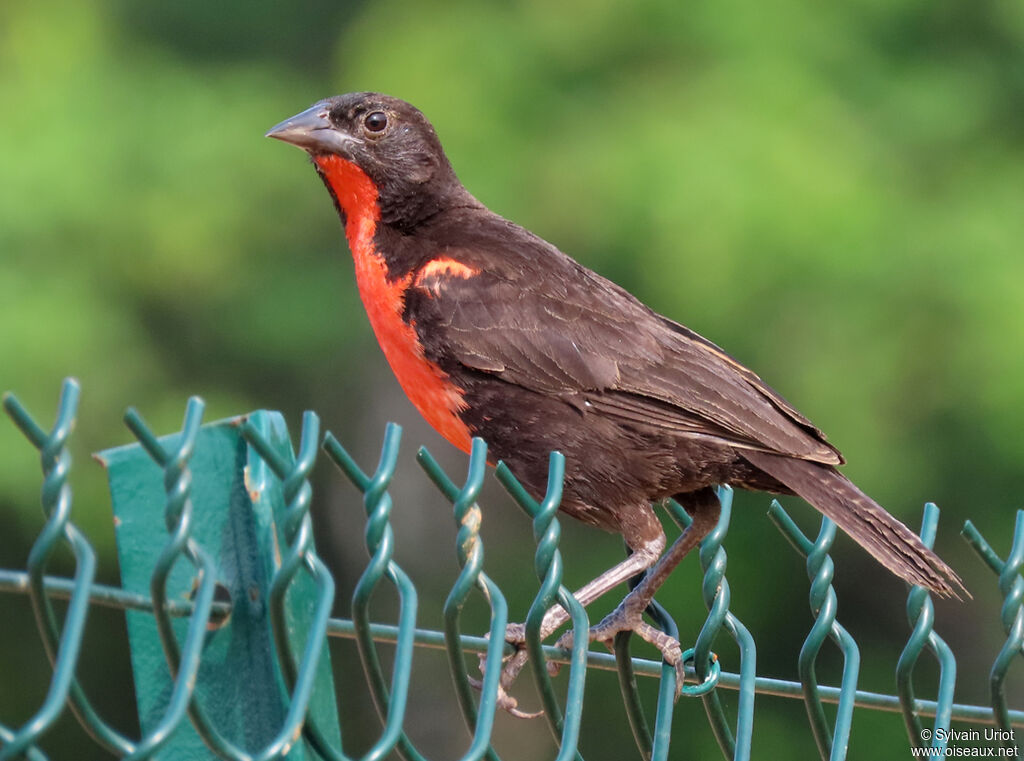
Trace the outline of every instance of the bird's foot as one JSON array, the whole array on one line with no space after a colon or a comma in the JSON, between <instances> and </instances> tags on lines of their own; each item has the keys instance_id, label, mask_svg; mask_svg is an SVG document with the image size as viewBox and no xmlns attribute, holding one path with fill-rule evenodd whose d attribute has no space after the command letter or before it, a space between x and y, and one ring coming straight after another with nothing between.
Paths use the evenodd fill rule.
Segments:
<instances>
[{"instance_id":1,"label":"bird's foot","mask_svg":"<svg viewBox=\"0 0 1024 761\"><path fill-rule=\"evenodd\" d=\"M610 650L614 650L614 641L617 634L627 631L635 633L643 640L653 645L660 651L665 662L674 668L676 675L675 698L679 698L684 683L685 671L682 646L678 640L644 621L642 610L635 609L630 605L628 596L619 606L596 625L590 628L588 635L591 642L600 642ZM571 629L557 641L556 646L568 649L572 647L574 639Z\"/></svg>"},{"instance_id":2,"label":"bird's foot","mask_svg":"<svg viewBox=\"0 0 1024 761\"><path fill-rule=\"evenodd\" d=\"M516 718L530 719L537 718L543 715L543 710L535 712L527 712L519 709L517 699L507 692L527 662L529 657L525 648L526 638L525 624L509 624L506 629L505 641L516 648L515 652L504 659L504 665L499 680L496 699L497 706ZM485 672L486 658L486 653L479 653L479 666L481 674ZM471 685L478 690L482 690L482 680L470 679Z\"/></svg>"}]
</instances>

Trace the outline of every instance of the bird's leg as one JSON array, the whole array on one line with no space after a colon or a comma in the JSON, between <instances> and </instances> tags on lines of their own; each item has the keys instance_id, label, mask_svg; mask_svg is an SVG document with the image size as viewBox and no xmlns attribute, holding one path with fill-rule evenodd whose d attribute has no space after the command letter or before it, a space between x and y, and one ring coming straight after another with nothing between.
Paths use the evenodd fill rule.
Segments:
<instances>
[{"instance_id":1,"label":"bird's leg","mask_svg":"<svg viewBox=\"0 0 1024 761\"><path fill-rule=\"evenodd\" d=\"M657 561L665 547L666 541L664 534L660 532L656 538L643 541L635 546L630 544L631 553L628 557L582 587L574 593L574 597L585 607L615 587L651 567ZM542 640L547 638L571 617L560 605L554 605L546 612L541 625L540 636ZM525 642L525 624L510 624L506 630L506 641L517 645Z\"/></svg>"},{"instance_id":2,"label":"bird's leg","mask_svg":"<svg viewBox=\"0 0 1024 761\"><path fill-rule=\"evenodd\" d=\"M684 497L685 508L693 520L690 526L686 528L665 554L648 572L644 578L623 600L616 609L590 630L589 635L591 641L599 641L611 648L616 634L621 631L632 631L661 651L666 662L675 667L677 674L677 695L683 684L684 672L680 642L645 622L642 615L652 601L656 592L681 561L717 524L720 514L720 503L713 489L705 488ZM563 647L571 646L572 634L571 630L557 644Z\"/></svg>"},{"instance_id":3,"label":"bird's leg","mask_svg":"<svg viewBox=\"0 0 1024 761\"><path fill-rule=\"evenodd\" d=\"M573 596L585 607L615 587L652 567L661 555L666 545L666 538L658 520L649 504L645 503L631 511L630 520L622 526L623 536L632 553L628 557L582 587ZM506 630L505 640L517 648L515 653L508 658L502 672L499 691L499 706L515 716L526 719L540 714L526 714L517 709L517 701L505 691L513 683L528 660L528 654L525 648L525 624L509 624ZM547 638L571 617L559 604L547 610L542 621L540 635L541 640ZM557 672L558 664L549 664L549 669L553 674ZM483 671L485 658L481 655L481 671Z\"/></svg>"}]
</instances>

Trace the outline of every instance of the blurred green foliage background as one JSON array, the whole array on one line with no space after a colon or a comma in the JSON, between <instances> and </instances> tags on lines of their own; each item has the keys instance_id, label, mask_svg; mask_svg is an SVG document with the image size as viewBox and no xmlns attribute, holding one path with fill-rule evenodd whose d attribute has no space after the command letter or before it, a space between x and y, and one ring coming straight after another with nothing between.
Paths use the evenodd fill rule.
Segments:
<instances>
[{"instance_id":1,"label":"blurred green foliage background","mask_svg":"<svg viewBox=\"0 0 1024 761\"><path fill-rule=\"evenodd\" d=\"M75 519L102 552L101 578L118 581L103 475L88 453L131 440L119 416L132 403L161 431L177 430L188 394L204 396L210 420L262 407L283 410L297 429L300 410L311 408L369 465L388 419L406 425L406 454L394 496L399 561L412 571L423 592L421 626L440 625L439 604L456 573L449 513L411 461L415 444L426 443L457 473L465 462L418 420L377 351L353 286L346 245L326 194L298 151L262 139L266 128L328 94L375 89L411 100L432 119L462 180L481 200L720 344L763 376L829 433L851 461L846 473L913 526L926 499L944 508L938 548L964 575L975 601L938 604L938 626L960 656L959 701L985 701L987 668L1001 643L995 582L955 536L968 516L1005 552L1024 469L1024 6L997 0L864 0L843 4L792 2L435 2L386 0L370 3L248 1L4 0L0 12L0 382L48 421L63 376L78 376L85 392L75 442ZM739 495L729 542L734 609L758 637L758 673L793 679L798 646L810 623L802 564L764 517L764 495ZM902 586L843 539L837 545L840 616L863 646L863 687L892 692L892 669L906 635ZM0 718L10 726L26 720L44 695L49 671L23 598L0 595ZM20 568L40 527L37 458L11 425L0 424L0 567ZM361 509L353 490L322 466L317 480L319 542L340 580L339 612L363 561ZM133 696L120 615L98 611L91 620L82 678L121 727L131 730ZM484 506L489 569L513 597L513 617L522 618L532 594L529 526L507 501L497 494ZM426 656L414 687L412 735L443 756L466 746L441 657ZM589 679L583 755L591 759L630 757L631 742L612 676ZM799 703L764 698L755 719L755 758L812 757L814 746ZM343 683L343 724L356 749L375 735L376 725L348 643L332 648ZM581 583L619 557L618 540L567 524L564 547L569 582ZM850 758L901 758L906 742L899 717L857 712ZM695 560L690 559L660 597L692 640L704 618ZM699 704L684 701L678 708L673 758L716 757ZM500 719L506 759L550 754L546 728ZM47 745L56 758L108 758L64 720ZM822 681L835 680L839 666L831 652L819 668ZM812 531L817 517L795 503L796 516ZM936 680L922 664L921 692Z\"/></svg>"}]
</instances>

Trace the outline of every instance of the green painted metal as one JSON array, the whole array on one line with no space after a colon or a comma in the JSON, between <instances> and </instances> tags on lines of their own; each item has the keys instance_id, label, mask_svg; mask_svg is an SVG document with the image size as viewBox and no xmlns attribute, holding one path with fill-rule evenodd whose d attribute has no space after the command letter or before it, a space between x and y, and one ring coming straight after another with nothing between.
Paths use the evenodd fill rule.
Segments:
<instances>
[{"instance_id":1,"label":"green painted metal","mask_svg":"<svg viewBox=\"0 0 1024 761\"><path fill-rule=\"evenodd\" d=\"M417 452L417 460L434 483L453 504L454 517L458 530L456 545L458 563L462 569L445 602L445 642L459 704L472 736L472 743L461 761L475 761L485 756L492 761L500 761L490 743L497 703L498 688L505 651L504 636L508 620L508 605L500 589L483 571L484 548L480 533L482 514L476 500L485 477L487 445L482 439L473 438L468 473L463 487L456 487L424 447ZM491 610L490 625L485 649L483 680L477 684L480 694L480 707L475 704L472 683L467 670L460 621L462 611L474 588L478 589Z\"/></svg>"},{"instance_id":2,"label":"green painted metal","mask_svg":"<svg viewBox=\"0 0 1024 761\"><path fill-rule=\"evenodd\" d=\"M939 635L933 631L934 621L934 607L927 589L915 585L908 596L907 613L912 633L899 659L896 669L897 688L911 745L922 748L926 747L922 739L926 735L919 716L914 712L915 696L912 680L913 670L922 651L926 646L939 661L940 671L937 706L931 736L930 747L940 750L946 748L952 716L952 709L956 676L956 661L951 649ZM929 548L933 547L937 530L939 511L936 505L928 503L925 508L921 532L922 541Z\"/></svg>"},{"instance_id":3,"label":"green painted metal","mask_svg":"<svg viewBox=\"0 0 1024 761\"><path fill-rule=\"evenodd\" d=\"M130 592L150 591L156 615L132 611L126 613L141 726L146 735L129 757L147 758L168 742L186 758L314 758L306 744L295 742L306 718L305 704L330 743L341 743L329 659L318 657L333 593L333 582L317 584L310 578L296 577L295 534L302 533L300 546L312 546L308 516L294 514L295 489L285 480L295 463L282 417L264 412L199 428L203 403L191 400L182 433L157 440L134 411L126 419L142 443L105 451L97 456L108 470L123 586ZM307 652L299 687L289 700L295 676L290 653L313 641L317 653ZM170 619L165 601L194 599L196 611L190 619ZM231 598L231 612L227 619L210 618L216 584ZM243 424L252 439L254 431L269 447L255 453L243 435ZM163 547L154 567L153 549ZM318 578L330 580L324 568ZM182 721L187 710L193 722ZM318 434L312 433L314 454Z\"/></svg>"},{"instance_id":4,"label":"green painted metal","mask_svg":"<svg viewBox=\"0 0 1024 761\"><path fill-rule=\"evenodd\" d=\"M1001 610L1001 622L1008 637L996 658L991 669L989 678L991 700L997 723L1004 733L1002 745L1013 752L1013 756L1019 756L1019 746L1014 742L1009 709L1005 700L1004 685L1008 670L1024 646L1024 580L1020 574L1024 561L1024 510L1019 510L1016 515L1015 527L1011 549L1005 561L1000 558L970 521L966 522L961 533L982 559L998 576L999 588L1004 598Z\"/></svg>"},{"instance_id":5,"label":"green painted metal","mask_svg":"<svg viewBox=\"0 0 1024 761\"><path fill-rule=\"evenodd\" d=\"M53 428L44 431L11 395L4 397L4 408L42 457L44 525L23 570L0 569L0 590L29 595L42 641L54 667L49 692L28 720L15 728L0 722L0 759L49 760L38 744L67 707L97 743L119 758L325 759L351 761L343 750L325 642L328 635L356 639L382 724L379 738L360 758L377 760L396 753L411 761L426 761L404 732L415 645L447 649L457 697L470 734L464 761L501 761L491 742L502 659L514 651L503 639L509 608L501 591L484 571L484 546L479 532L484 513L476 502L487 471L485 442L474 440L465 480L458 486L422 448L416 458L452 507L457 529L455 579L446 602L444 632L416 629L416 586L395 562L389 489L399 452L400 428L389 425L377 469L367 476L329 433L322 446L363 495L369 561L354 594L351 619L329 619L334 583L314 550L309 512L312 494L308 479L319 452L319 424L313 412L304 415L298 454L294 454L281 416L264 412L201 427L202 401L189 400L181 433L158 439L132 410L125 417L140 443L101 454L110 471L123 579L121 588L94 584L92 548L72 521L68 447L79 396L76 382L66 381ZM798 659L799 682L756 676L754 640L731 610L724 546L731 512L731 490L721 489L722 518L701 546L702 594L708 613L687 660L683 698L699 696L725 758L748 759L751 754L755 693L803 699L822 758L845 758L855 706L902 713L912 745L921 744L922 716L934 717L931 747L942 752L951 721L983 722L1008 730L1024 726L1024 712L1008 707L1004 682L1024 643L1024 510L1018 514L1012 545L1005 562L968 521L962 534L999 579L1006 640L989 673L991 707L955 704L956 660L934 628L934 611L926 590L911 588L906 605L911 632L896 669L897 695L856 690L859 654L852 638L836 621L837 603L828 553L836 528L826 520L812 542L775 503L769 515L807 562L813 622ZM557 759L582 758L578 742L586 668L617 669L625 708L642 758L660 761L668 757L675 701L675 670L666 664L629 657L629 634L617 636L614 654L587 651L587 615L563 585L557 513L565 461L552 454L547 494L537 503L501 464L495 476L533 521L539 588L526 619L527 645L548 723L558 742ZM138 741L120 734L100 717L74 674L90 603L122 608L128 619L142 730ZM539 642L542 613L555 603L570 611L575 635L571 650ZM913 690L913 668L926 648L939 660L940 676L936 700L918 700ZM841 686L818 685L813 667L827 638L837 642L845 660ZM398 626L372 623L371 598L382 583L394 586L401 600ZM487 636L463 634L460 613L473 594L491 607ZM739 673L725 669L711 649L723 629L738 643ZM77 559L71 580L46 575L49 558L62 543ZM644 716L637 677L660 677L653 727ZM680 632L668 612L654 601L647 613L655 625L678 639ZM567 697L559 703L547 665L569 664ZM730 724L719 698L720 688L740 691L734 726ZM920 536L927 545L934 541L939 512L927 504ZM395 644L394 666L386 676L376 649L381 641ZM670 501L665 508L681 527L689 520L682 508ZM825 719L824 701L839 704L832 728ZM474 679L466 661L481 658L483 679ZM56 597L70 601L62 620L52 609Z\"/></svg>"},{"instance_id":6,"label":"green painted metal","mask_svg":"<svg viewBox=\"0 0 1024 761\"><path fill-rule=\"evenodd\" d=\"M383 758L395 748L408 761L425 761L402 729L411 670L417 603L416 590L408 576L393 560L394 538L389 521L392 505L387 489L396 468L402 429L394 424L388 424L378 466L372 477L365 474L331 434L327 434L324 446L327 453L364 496L364 505L368 518L365 535L370 561L355 588L352 603L352 614L360 656L369 680L375 705L384 726L382 735L363 758L367 761ZM386 579L399 592L400 604L398 633L390 690L371 635L369 607L374 592L382 579Z\"/></svg>"},{"instance_id":7,"label":"green painted metal","mask_svg":"<svg viewBox=\"0 0 1024 761\"><path fill-rule=\"evenodd\" d=\"M67 482L71 463L67 445L77 410L80 393L78 382L68 379L64 384L54 425L49 434L40 428L12 395L4 395L3 406L21 431L39 451L44 478L41 499L47 522L33 546L28 559L29 592L35 619L54 672L45 700L33 716L15 732L3 727L4 747L0 748L0 760L12 759L28 749L35 737L45 732L56 720L75 683L74 672L81 647L89 601L88 591L95 574L95 554L86 540L70 521L71 491ZM56 615L44 587L44 570L61 540L69 545L75 557L76 569L74 584L62 634L59 630ZM33 750L33 759L42 755Z\"/></svg>"},{"instance_id":8,"label":"green painted metal","mask_svg":"<svg viewBox=\"0 0 1024 761\"><path fill-rule=\"evenodd\" d=\"M649 725L641 703L635 675L646 672L638 670L639 662L629 656L629 644L633 632L619 632L614 641L615 662L619 678L619 685L629 723L642 758L652 761L660 761L667 758L671 736L671 728L676 696L676 669L664 661L656 666L650 661L646 674L660 676L656 716L653 732ZM660 630L679 640L679 628L666 609L653 599L646 612ZM642 577L636 577L629 582L631 590L641 581ZM688 675L698 681L695 672L690 668Z\"/></svg>"},{"instance_id":9,"label":"green painted metal","mask_svg":"<svg viewBox=\"0 0 1024 761\"><path fill-rule=\"evenodd\" d=\"M278 662L283 670L290 694L286 718L275 739L263 748L257 759L277 758L295 744L301 731L320 756L330 756L330 749L341 744L329 659L324 648L326 632L334 596L334 580L314 550L309 511L312 493L308 478L316 459L319 435L319 418L308 410L304 415L299 453L292 461L286 426L278 414L270 412L269 427L259 419L248 418L242 425L242 434L253 449L246 470L253 484L272 484L274 476L281 482L282 490L271 487L266 493L271 499L275 515L283 516L279 540L286 549L272 580L270 592L270 610ZM300 661L293 655L301 649ZM314 603L311 584L316 590Z\"/></svg>"},{"instance_id":10,"label":"green painted metal","mask_svg":"<svg viewBox=\"0 0 1024 761\"><path fill-rule=\"evenodd\" d=\"M582 759L577 749L582 711L586 653L588 646L589 621L586 612L569 590L561 584L563 563L558 547L560 536L560 525L556 516L561 499L565 465L564 456L557 452L551 452L546 493L540 504L536 502L503 463L499 463L496 472L497 478L525 512L533 519L533 532L537 547L534 557L534 568L541 586L528 611L525 624L527 649L544 708L544 715L559 746L557 761L566 761L570 758ZM550 679L540 637L540 631L545 612L557 602L570 616L574 638L571 653L566 707L563 714Z\"/></svg>"},{"instance_id":11,"label":"green painted metal","mask_svg":"<svg viewBox=\"0 0 1024 761\"><path fill-rule=\"evenodd\" d=\"M675 706L676 688L676 669L663 661L660 667L660 677L654 728L651 734L652 742L650 753L651 761L665 761L668 757L672 732L672 720ZM678 626L664 607L653 601L646 611L657 627L670 636L678 640L680 636Z\"/></svg>"},{"instance_id":12,"label":"green painted metal","mask_svg":"<svg viewBox=\"0 0 1024 761\"><path fill-rule=\"evenodd\" d=\"M713 731L726 758L745 761L750 758L752 741L756 668L756 649L752 634L730 610L731 592L725 575L727 556L722 545L731 519L733 491L727 485L717 490L721 508L720 519L714 530L702 541L699 554L704 575L701 594L710 613L698 636L693 655L698 678L703 683L693 686L686 694L702 697L707 715ZM720 677L709 673L708 668L712 662L720 673L721 666L711 649L714 640L724 627L740 649L740 679L742 684L738 709L735 737L731 731L717 692L711 690ZM690 518L676 502L670 500L667 506L671 515L683 528L690 524Z\"/></svg>"},{"instance_id":13,"label":"green painted metal","mask_svg":"<svg viewBox=\"0 0 1024 761\"><path fill-rule=\"evenodd\" d=\"M807 574L811 581L810 604L815 620L800 652L798 668L811 728L822 759L840 761L846 757L851 729L860 657L856 643L848 631L836 621L838 603L835 591L831 585L835 566L828 552L835 537L836 527L831 520L823 517L819 535L813 542L801 531L776 501L772 502L769 515L797 551L806 558ZM825 715L815 672L815 663L826 638L831 638L839 647L843 656L843 672L834 731L830 731Z\"/></svg>"}]
</instances>

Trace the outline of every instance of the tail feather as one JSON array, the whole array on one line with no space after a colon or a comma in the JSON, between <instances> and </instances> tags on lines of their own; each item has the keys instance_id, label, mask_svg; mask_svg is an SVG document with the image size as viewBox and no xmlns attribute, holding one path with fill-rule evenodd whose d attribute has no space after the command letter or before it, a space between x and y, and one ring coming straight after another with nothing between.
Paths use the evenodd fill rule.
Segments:
<instances>
[{"instance_id":1,"label":"tail feather","mask_svg":"<svg viewBox=\"0 0 1024 761\"><path fill-rule=\"evenodd\" d=\"M786 486L834 522L880 563L908 583L925 587L944 597L970 597L959 576L902 523L891 515L831 466L758 451L742 451L742 457Z\"/></svg>"}]
</instances>

